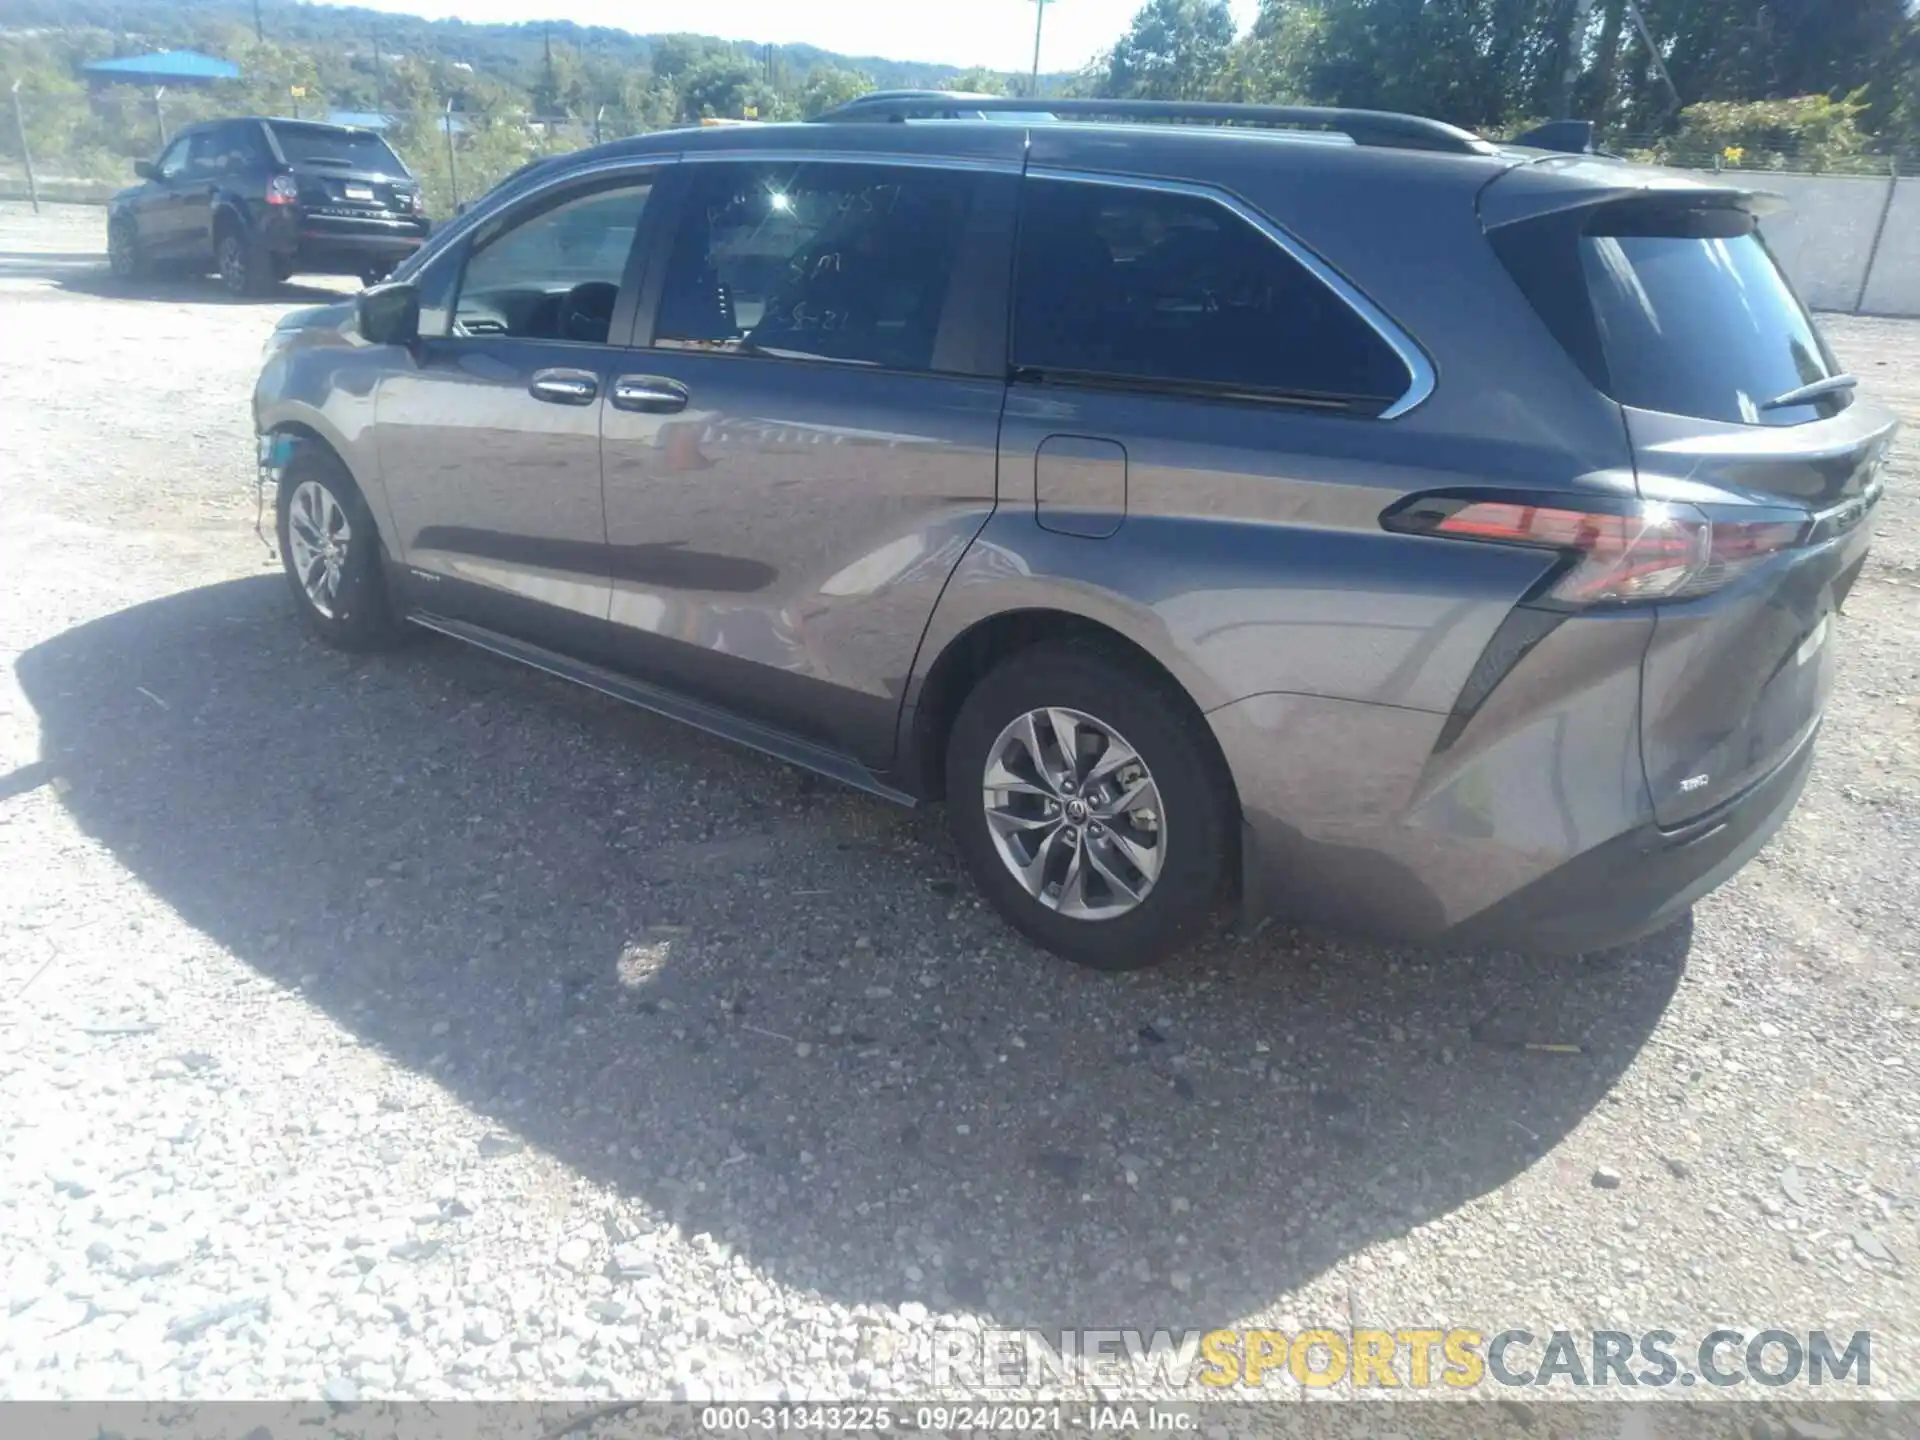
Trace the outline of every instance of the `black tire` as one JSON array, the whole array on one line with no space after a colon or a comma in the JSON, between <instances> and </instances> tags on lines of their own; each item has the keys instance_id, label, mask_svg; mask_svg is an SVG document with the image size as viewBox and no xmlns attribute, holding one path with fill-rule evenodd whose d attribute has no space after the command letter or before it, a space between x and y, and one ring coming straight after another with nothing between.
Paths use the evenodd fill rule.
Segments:
<instances>
[{"instance_id":1,"label":"black tire","mask_svg":"<svg viewBox=\"0 0 1920 1440\"><path fill-rule=\"evenodd\" d=\"M276 503L276 532L283 564L295 605L314 634L327 644L348 651L386 649L404 639L405 627L392 610L385 583L383 550L371 512L341 460L316 441L298 442L280 478ZM345 519L348 536L337 567L338 578L332 594L316 601L296 563L294 534L296 496L310 483L336 502Z\"/></svg>"},{"instance_id":2,"label":"black tire","mask_svg":"<svg viewBox=\"0 0 1920 1440\"><path fill-rule=\"evenodd\" d=\"M215 245L215 265L223 288L234 298L248 298L266 294L276 283L270 258L254 237L247 235L236 225L229 224L219 231Z\"/></svg>"},{"instance_id":3,"label":"black tire","mask_svg":"<svg viewBox=\"0 0 1920 1440\"><path fill-rule=\"evenodd\" d=\"M1162 961L1204 933L1223 895L1232 857L1237 805L1229 779L1203 719L1187 697L1161 674L1129 658L1080 643L1046 642L1015 653L980 680L960 708L950 735L946 754L946 794L952 834L977 884L1005 918L1030 939L1070 961L1099 970L1126 971ZM1000 857L986 819L982 784L990 752L1006 728L1024 714L1057 706L1093 717L1125 739L1143 762L1160 794L1163 813L1156 817L1157 843L1164 851L1158 876L1134 909L1108 918L1090 919L1061 914L1031 894Z\"/></svg>"},{"instance_id":4,"label":"black tire","mask_svg":"<svg viewBox=\"0 0 1920 1440\"><path fill-rule=\"evenodd\" d=\"M390 267L376 267L363 270L359 276L364 288L370 288L383 282L391 272Z\"/></svg>"},{"instance_id":5,"label":"black tire","mask_svg":"<svg viewBox=\"0 0 1920 1440\"><path fill-rule=\"evenodd\" d=\"M139 281L148 275L150 267L141 245L134 222L128 218L110 222L108 237L108 254L110 271L116 280L127 283Z\"/></svg>"}]
</instances>

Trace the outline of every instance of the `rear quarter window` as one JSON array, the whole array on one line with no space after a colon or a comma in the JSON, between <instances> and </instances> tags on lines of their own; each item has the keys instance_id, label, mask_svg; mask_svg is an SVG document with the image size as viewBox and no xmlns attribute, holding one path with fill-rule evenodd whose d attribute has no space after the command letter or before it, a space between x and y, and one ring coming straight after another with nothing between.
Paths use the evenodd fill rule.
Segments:
<instances>
[{"instance_id":1,"label":"rear quarter window","mask_svg":"<svg viewBox=\"0 0 1920 1440\"><path fill-rule=\"evenodd\" d=\"M1362 414L1380 414L1410 388L1411 375L1400 357L1341 297L1250 222L1213 199L1173 191L1072 180L1030 178L1023 183L1013 342L1014 365L1048 380L1194 389L1233 398L1263 398Z\"/></svg>"}]
</instances>

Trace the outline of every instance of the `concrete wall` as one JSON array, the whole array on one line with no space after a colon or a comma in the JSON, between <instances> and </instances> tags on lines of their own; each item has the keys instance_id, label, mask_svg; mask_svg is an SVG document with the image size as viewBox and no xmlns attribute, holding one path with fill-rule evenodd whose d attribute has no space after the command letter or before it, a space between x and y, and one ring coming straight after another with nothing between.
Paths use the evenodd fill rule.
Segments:
<instances>
[{"instance_id":1,"label":"concrete wall","mask_svg":"<svg viewBox=\"0 0 1920 1440\"><path fill-rule=\"evenodd\" d=\"M1920 316L1920 178L1908 177L1894 183L1889 178L1770 174L1742 178L1785 196L1790 209L1767 218L1761 228L1804 300L1815 309L1852 312L1858 303L1865 314ZM1883 229L1880 222L1892 185L1893 202Z\"/></svg>"},{"instance_id":2,"label":"concrete wall","mask_svg":"<svg viewBox=\"0 0 1920 1440\"><path fill-rule=\"evenodd\" d=\"M1909 177L1899 182L1887 218L1881 243L1867 286L1861 311L1870 314L1920 316L1920 177Z\"/></svg>"}]
</instances>

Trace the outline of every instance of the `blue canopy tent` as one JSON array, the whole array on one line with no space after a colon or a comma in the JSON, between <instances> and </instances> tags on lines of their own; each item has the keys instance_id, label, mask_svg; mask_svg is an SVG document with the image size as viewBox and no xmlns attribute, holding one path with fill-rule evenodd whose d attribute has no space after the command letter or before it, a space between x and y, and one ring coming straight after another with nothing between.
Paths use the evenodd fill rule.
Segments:
<instances>
[{"instance_id":1,"label":"blue canopy tent","mask_svg":"<svg viewBox=\"0 0 1920 1440\"><path fill-rule=\"evenodd\" d=\"M240 79L240 68L231 62L193 51L167 51L152 54L91 62L81 66L81 73L95 85L121 83L152 87L156 117L163 146L168 137L161 101L168 86L201 85Z\"/></svg>"}]
</instances>

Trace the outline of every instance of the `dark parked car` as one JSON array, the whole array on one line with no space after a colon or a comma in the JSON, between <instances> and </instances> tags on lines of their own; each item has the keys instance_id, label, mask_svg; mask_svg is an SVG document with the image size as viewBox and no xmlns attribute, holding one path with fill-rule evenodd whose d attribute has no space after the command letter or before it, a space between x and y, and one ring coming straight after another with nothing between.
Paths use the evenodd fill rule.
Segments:
<instances>
[{"instance_id":1,"label":"dark parked car","mask_svg":"<svg viewBox=\"0 0 1920 1440\"><path fill-rule=\"evenodd\" d=\"M217 273L234 295L259 293L295 273L349 274L373 284L419 248L429 231L417 181L379 133L367 130L300 120L245 118L210 122L181 131L156 160L135 167L145 183L115 196L108 215L109 256L115 276L133 280L155 262Z\"/></svg>"},{"instance_id":2,"label":"dark parked car","mask_svg":"<svg viewBox=\"0 0 1920 1440\"><path fill-rule=\"evenodd\" d=\"M1086 101L1048 122L822 123L640 136L526 174L444 229L391 283L287 321L273 337L253 403L293 599L321 639L355 648L425 626L907 803L945 799L959 851L986 896L1027 935L1080 962L1114 969L1155 960L1197 933L1223 900L1410 939L1581 951L1657 928L1745 863L1789 813L1804 782L1834 673L1838 609L1863 565L1893 417L1855 394L1756 229L1764 199L1734 184L1539 146L1497 145L1428 119L1368 113Z\"/></svg>"}]
</instances>

